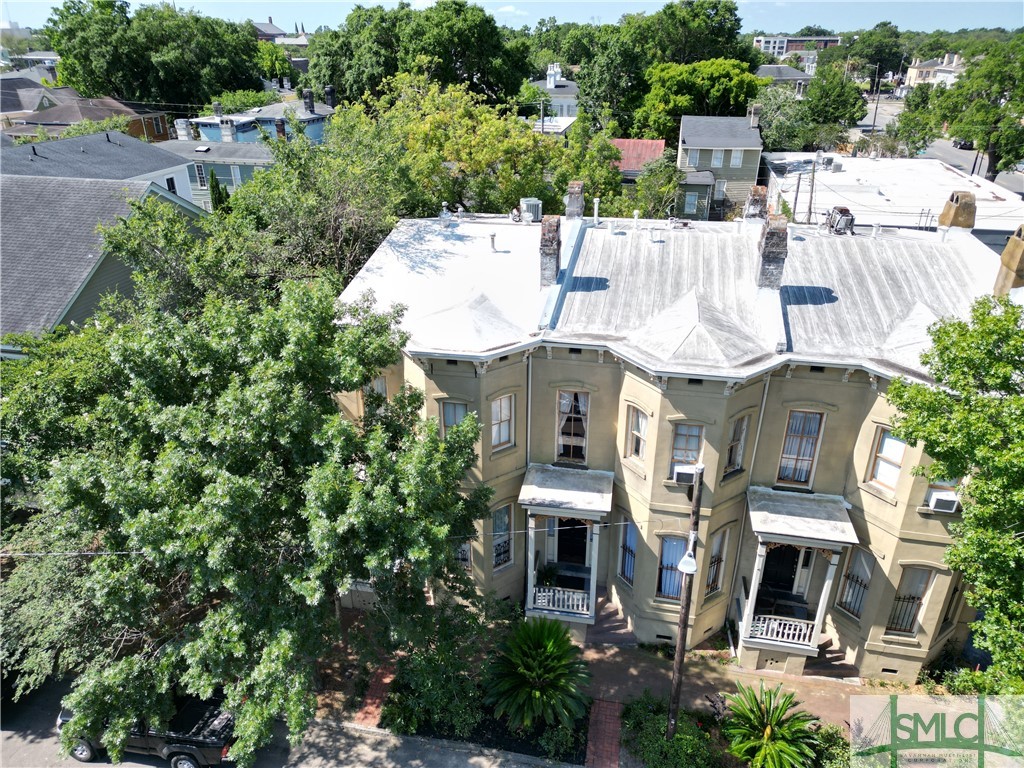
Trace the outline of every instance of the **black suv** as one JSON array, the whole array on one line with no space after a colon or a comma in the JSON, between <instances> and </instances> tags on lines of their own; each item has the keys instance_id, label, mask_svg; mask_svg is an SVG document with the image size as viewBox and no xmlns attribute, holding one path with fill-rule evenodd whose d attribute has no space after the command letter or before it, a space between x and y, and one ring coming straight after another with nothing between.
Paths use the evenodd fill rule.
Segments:
<instances>
[{"instance_id":1,"label":"black suv","mask_svg":"<svg viewBox=\"0 0 1024 768\"><path fill-rule=\"evenodd\" d=\"M220 701L203 701L193 698L182 698L178 703L176 713L165 730L158 730L139 720L132 730L124 747L125 751L157 756L169 760L171 768L200 768L230 764L227 755L233 740L234 719L232 714L222 710ZM91 739L80 738L71 751L71 757L82 762L90 762L102 751L102 747ZM58 716L56 726L59 733L73 715L63 708Z\"/></svg>"},{"instance_id":2,"label":"black suv","mask_svg":"<svg viewBox=\"0 0 1024 768\"><path fill-rule=\"evenodd\" d=\"M953 148L968 150L973 150L974 146L973 141L968 139L954 138L951 141Z\"/></svg>"}]
</instances>

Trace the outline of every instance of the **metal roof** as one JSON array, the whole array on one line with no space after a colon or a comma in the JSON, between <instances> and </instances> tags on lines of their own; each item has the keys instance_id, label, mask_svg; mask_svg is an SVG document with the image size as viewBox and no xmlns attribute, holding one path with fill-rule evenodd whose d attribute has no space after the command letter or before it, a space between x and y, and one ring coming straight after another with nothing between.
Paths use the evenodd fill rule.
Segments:
<instances>
[{"instance_id":1,"label":"metal roof","mask_svg":"<svg viewBox=\"0 0 1024 768\"><path fill-rule=\"evenodd\" d=\"M752 148L761 149L763 145L758 128L751 128L749 117L713 117L685 115L681 118L680 133L680 145L685 148Z\"/></svg>"},{"instance_id":2,"label":"metal roof","mask_svg":"<svg viewBox=\"0 0 1024 768\"><path fill-rule=\"evenodd\" d=\"M276 103L253 109L242 113L226 114L222 116L231 119L237 123L243 122L276 120L278 118L287 118L291 113L300 120L306 121L333 115L335 110L323 103L314 102L314 109L313 113L306 111L303 99L293 101ZM221 118L213 115L191 118L190 122L195 124L218 125Z\"/></svg>"},{"instance_id":3,"label":"metal roof","mask_svg":"<svg viewBox=\"0 0 1024 768\"><path fill-rule=\"evenodd\" d=\"M848 513L848 504L842 496L822 494L798 494L752 485L746 492L752 529L758 537L771 541L800 539L813 544L839 544L844 546L859 543Z\"/></svg>"},{"instance_id":4,"label":"metal roof","mask_svg":"<svg viewBox=\"0 0 1024 768\"><path fill-rule=\"evenodd\" d=\"M621 159L617 164L620 170L624 172L640 172L647 163L659 159L664 154L665 146L665 140L633 139L612 139L611 143L620 151Z\"/></svg>"},{"instance_id":5,"label":"metal roof","mask_svg":"<svg viewBox=\"0 0 1024 768\"><path fill-rule=\"evenodd\" d=\"M163 149L158 145L150 144L116 131L110 131L79 137L54 140L36 144L3 148L1 158L3 175L41 176L89 179L129 179L185 165L185 161L176 155Z\"/></svg>"},{"instance_id":6,"label":"metal roof","mask_svg":"<svg viewBox=\"0 0 1024 768\"><path fill-rule=\"evenodd\" d=\"M530 464L526 472L518 500L519 505L526 507L563 510L567 512L581 513L586 517L598 518L611 510L614 473L604 471L559 467L548 465Z\"/></svg>"},{"instance_id":7,"label":"metal roof","mask_svg":"<svg viewBox=\"0 0 1024 768\"><path fill-rule=\"evenodd\" d=\"M789 65L762 65L756 71L756 77L771 78L776 81L805 80L810 80L812 77L805 72Z\"/></svg>"},{"instance_id":8,"label":"metal roof","mask_svg":"<svg viewBox=\"0 0 1024 768\"><path fill-rule=\"evenodd\" d=\"M220 161L256 165L268 165L274 162L272 152L261 142L220 142L185 140L172 140L161 143L160 148L179 156L184 160L199 163ZM200 147L204 147L207 151L196 151Z\"/></svg>"}]
</instances>

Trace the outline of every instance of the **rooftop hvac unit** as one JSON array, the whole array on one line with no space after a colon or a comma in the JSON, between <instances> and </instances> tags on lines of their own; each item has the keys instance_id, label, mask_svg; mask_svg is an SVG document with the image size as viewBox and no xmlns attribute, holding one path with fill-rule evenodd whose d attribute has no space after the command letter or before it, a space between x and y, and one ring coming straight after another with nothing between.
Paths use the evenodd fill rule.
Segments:
<instances>
[{"instance_id":1,"label":"rooftop hvac unit","mask_svg":"<svg viewBox=\"0 0 1024 768\"><path fill-rule=\"evenodd\" d=\"M832 163L831 168L831 173L837 173L842 171L843 167L841 162L836 161Z\"/></svg>"},{"instance_id":2,"label":"rooftop hvac unit","mask_svg":"<svg viewBox=\"0 0 1024 768\"><path fill-rule=\"evenodd\" d=\"M959 507L959 501L955 492L947 491L937 491L932 493L928 501L928 507L934 511L952 513L957 511Z\"/></svg>"},{"instance_id":3,"label":"rooftop hvac unit","mask_svg":"<svg viewBox=\"0 0 1024 768\"><path fill-rule=\"evenodd\" d=\"M823 160L825 169L831 169L834 164L834 158L830 157L827 157Z\"/></svg>"},{"instance_id":4,"label":"rooftop hvac unit","mask_svg":"<svg viewBox=\"0 0 1024 768\"><path fill-rule=\"evenodd\" d=\"M537 198L520 198L520 209L524 218L527 223L540 221L542 217L542 201Z\"/></svg>"}]
</instances>

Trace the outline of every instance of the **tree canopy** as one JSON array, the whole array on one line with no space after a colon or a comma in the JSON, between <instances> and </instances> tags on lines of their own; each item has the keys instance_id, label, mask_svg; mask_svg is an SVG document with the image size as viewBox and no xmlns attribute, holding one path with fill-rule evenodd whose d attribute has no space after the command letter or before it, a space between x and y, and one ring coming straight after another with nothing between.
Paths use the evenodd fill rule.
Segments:
<instances>
[{"instance_id":1,"label":"tree canopy","mask_svg":"<svg viewBox=\"0 0 1024 768\"><path fill-rule=\"evenodd\" d=\"M58 67L58 84L71 86L87 97L108 95L125 100L163 104L173 111L187 112L190 106L208 103L214 94L229 90L260 88L256 65L257 47L253 26L205 17L192 11L178 11L170 4L142 5L131 16L125 0L65 0L62 6L54 8L45 31L60 59Z\"/></svg>"},{"instance_id":2,"label":"tree canopy","mask_svg":"<svg viewBox=\"0 0 1024 768\"><path fill-rule=\"evenodd\" d=\"M1019 577L1024 570L1024 394L1024 310L1005 297L977 299L967 320L941 320L930 329L932 347L922 358L936 387L897 379L889 386L888 399L899 411L893 433L909 442L922 441L932 461L924 470L930 479L950 482L961 478L962 520L951 525L952 542L945 561L964 575L965 584L970 585L969 602L983 612L975 625L975 644L991 652L995 669L1018 678L1024 677L1024 581Z\"/></svg>"}]
</instances>

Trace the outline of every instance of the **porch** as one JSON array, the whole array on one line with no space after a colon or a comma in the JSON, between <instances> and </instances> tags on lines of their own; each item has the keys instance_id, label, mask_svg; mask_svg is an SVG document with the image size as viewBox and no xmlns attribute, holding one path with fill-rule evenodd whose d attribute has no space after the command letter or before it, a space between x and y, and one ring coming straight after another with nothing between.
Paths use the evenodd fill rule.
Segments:
<instances>
[{"instance_id":1,"label":"porch","mask_svg":"<svg viewBox=\"0 0 1024 768\"><path fill-rule=\"evenodd\" d=\"M610 510L613 478L612 473L532 464L526 474L518 501L527 511L527 554L526 617L545 616L571 622L594 625L597 605L597 571L600 554L602 521Z\"/></svg>"},{"instance_id":2,"label":"porch","mask_svg":"<svg viewBox=\"0 0 1024 768\"><path fill-rule=\"evenodd\" d=\"M753 487L748 492L750 523L757 540L757 548L748 588L746 578L741 579L744 586L735 597L741 652L761 667L761 652L775 653L771 660L775 664L779 651L795 658L786 671L802 671L805 658L817 657L823 640L822 629L842 550L858 542L843 498L819 494L803 494Z\"/></svg>"}]
</instances>

